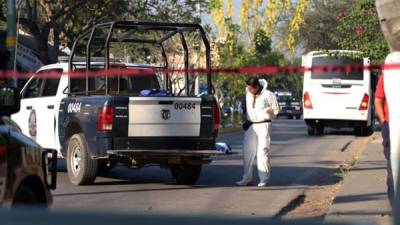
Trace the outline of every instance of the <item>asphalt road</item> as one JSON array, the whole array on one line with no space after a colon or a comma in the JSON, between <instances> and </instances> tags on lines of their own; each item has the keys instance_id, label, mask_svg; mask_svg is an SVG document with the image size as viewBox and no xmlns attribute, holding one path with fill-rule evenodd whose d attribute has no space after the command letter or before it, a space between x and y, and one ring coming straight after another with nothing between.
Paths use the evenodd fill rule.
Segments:
<instances>
[{"instance_id":1,"label":"asphalt road","mask_svg":"<svg viewBox=\"0 0 400 225\"><path fill-rule=\"evenodd\" d=\"M305 123L300 120L276 120L273 125L271 161L272 165L272 173L270 182L268 187L237 187L233 184L241 178L242 170L241 150L242 148L243 132L232 133L221 135L219 140L229 143L239 155L219 157L211 164L203 167L202 175L196 186L183 186L175 185L168 171L155 166L137 170L133 170L119 166L97 178L94 185L77 187L69 183L65 168L65 162L61 162L57 190L53 192L54 196L53 209L94 210L121 212L129 212L143 214L165 214L198 216L205 215L248 217L271 217L275 215L292 200L304 192L305 188L311 185L321 185L321 178L327 176L333 176L336 172L335 166L343 154L341 150L347 143L356 138L349 132L328 131L329 134L321 137L307 137ZM257 177L256 168L253 174Z\"/></svg>"}]
</instances>

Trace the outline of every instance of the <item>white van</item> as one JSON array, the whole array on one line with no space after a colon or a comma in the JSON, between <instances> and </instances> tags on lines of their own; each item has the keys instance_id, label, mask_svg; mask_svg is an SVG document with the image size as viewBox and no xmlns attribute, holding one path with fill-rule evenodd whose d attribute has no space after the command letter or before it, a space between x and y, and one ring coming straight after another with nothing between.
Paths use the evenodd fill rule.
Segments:
<instances>
[{"instance_id":1,"label":"white van","mask_svg":"<svg viewBox=\"0 0 400 225\"><path fill-rule=\"evenodd\" d=\"M362 58L362 52L341 50L332 50L328 51L313 51L302 57L302 66L305 67L303 90L303 116L308 128L308 135L323 135L325 127L331 127L336 128L349 127L354 128L355 133L362 136L371 134L374 116L373 107L373 91L374 85L370 70L365 66L369 66L370 62L368 58ZM332 71L332 67L337 68ZM342 68L343 70L337 69Z\"/></svg>"}]
</instances>

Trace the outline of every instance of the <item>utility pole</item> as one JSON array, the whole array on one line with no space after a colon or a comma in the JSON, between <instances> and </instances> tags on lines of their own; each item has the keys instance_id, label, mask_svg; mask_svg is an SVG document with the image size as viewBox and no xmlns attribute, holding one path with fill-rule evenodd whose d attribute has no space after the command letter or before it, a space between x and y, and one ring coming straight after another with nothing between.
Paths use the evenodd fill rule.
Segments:
<instances>
[{"instance_id":1,"label":"utility pole","mask_svg":"<svg viewBox=\"0 0 400 225\"><path fill-rule=\"evenodd\" d=\"M7 0L7 29L6 46L10 54L9 57L7 69L10 71L14 70L14 59L16 52L15 53L16 41L16 7L15 0ZM10 80L10 84L16 87L17 83L15 78L11 79Z\"/></svg>"}]
</instances>

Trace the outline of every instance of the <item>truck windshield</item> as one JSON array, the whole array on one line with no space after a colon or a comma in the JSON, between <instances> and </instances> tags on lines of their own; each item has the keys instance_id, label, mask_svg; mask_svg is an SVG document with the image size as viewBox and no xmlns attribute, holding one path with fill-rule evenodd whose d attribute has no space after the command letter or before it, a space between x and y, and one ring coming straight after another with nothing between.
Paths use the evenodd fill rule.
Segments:
<instances>
[{"instance_id":1,"label":"truck windshield","mask_svg":"<svg viewBox=\"0 0 400 225\"><path fill-rule=\"evenodd\" d=\"M344 70L331 71L331 72L322 71L312 72L310 77L313 79L331 79L354 80L363 80L364 77L362 69L358 69L354 68L363 65L363 58L337 57L315 57L312 61L312 67L330 66L338 68L342 66L351 65L353 69L346 73Z\"/></svg>"},{"instance_id":2,"label":"truck windshield","mask_svg":"<svg viewBox=\"0 0 400 225\"><path fill-rule=\"evenodd\" d=\"M280 95L282 96L278 96L278 102L284 102L291 101L292 100L292 96L288 95Z\"/></svg>"}]
</instances>

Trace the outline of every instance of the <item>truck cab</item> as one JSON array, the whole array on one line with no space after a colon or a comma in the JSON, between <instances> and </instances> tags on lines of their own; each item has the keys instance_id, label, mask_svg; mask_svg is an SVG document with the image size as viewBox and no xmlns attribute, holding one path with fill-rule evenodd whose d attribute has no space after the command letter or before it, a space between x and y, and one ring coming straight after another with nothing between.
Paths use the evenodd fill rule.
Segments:
<instances>
[{"instance_id":1,"label":"truck cab","mask_svg":"<svg viewBox=\"0 0 400 225\"><path fill-rule=\"evenodd\" d=\"M21 112L12 116L19 124L26 124L22 130L44 146L57 149L66 160L69 179L73 184L78 185L93 183L99 170L109 169L118 163L137 169L149 164L156 164L169 169L178 184L193 184L199 178L202 165L210 163L210 156L221 154L213 149L220 124L220 112L213 94L210 69L203 74L191 72L189 67L201 63L200 67L211 68L210 47L203 28L197 24L153 23L126 21L115 21L97 25L76 39L67 63L54 64L42 68L32 77L22 90ZM201 52L196 56L189 55L197 52Z\"/></svg>"},{"instance_id":2,"label":"truck cab","mask_svg":"<svg viewBox=\"0 0 400 225\"><path fill-rule=\"evenodd\" d=\"M302 105L300 100L293 96L292 92L288 91L276 91L275 94L277 96L277 100L279 105L279 111L278 116L285 116L289 119L291 119L295 118L300 119L302 114Z\"/></svg>"}]
</instances>

